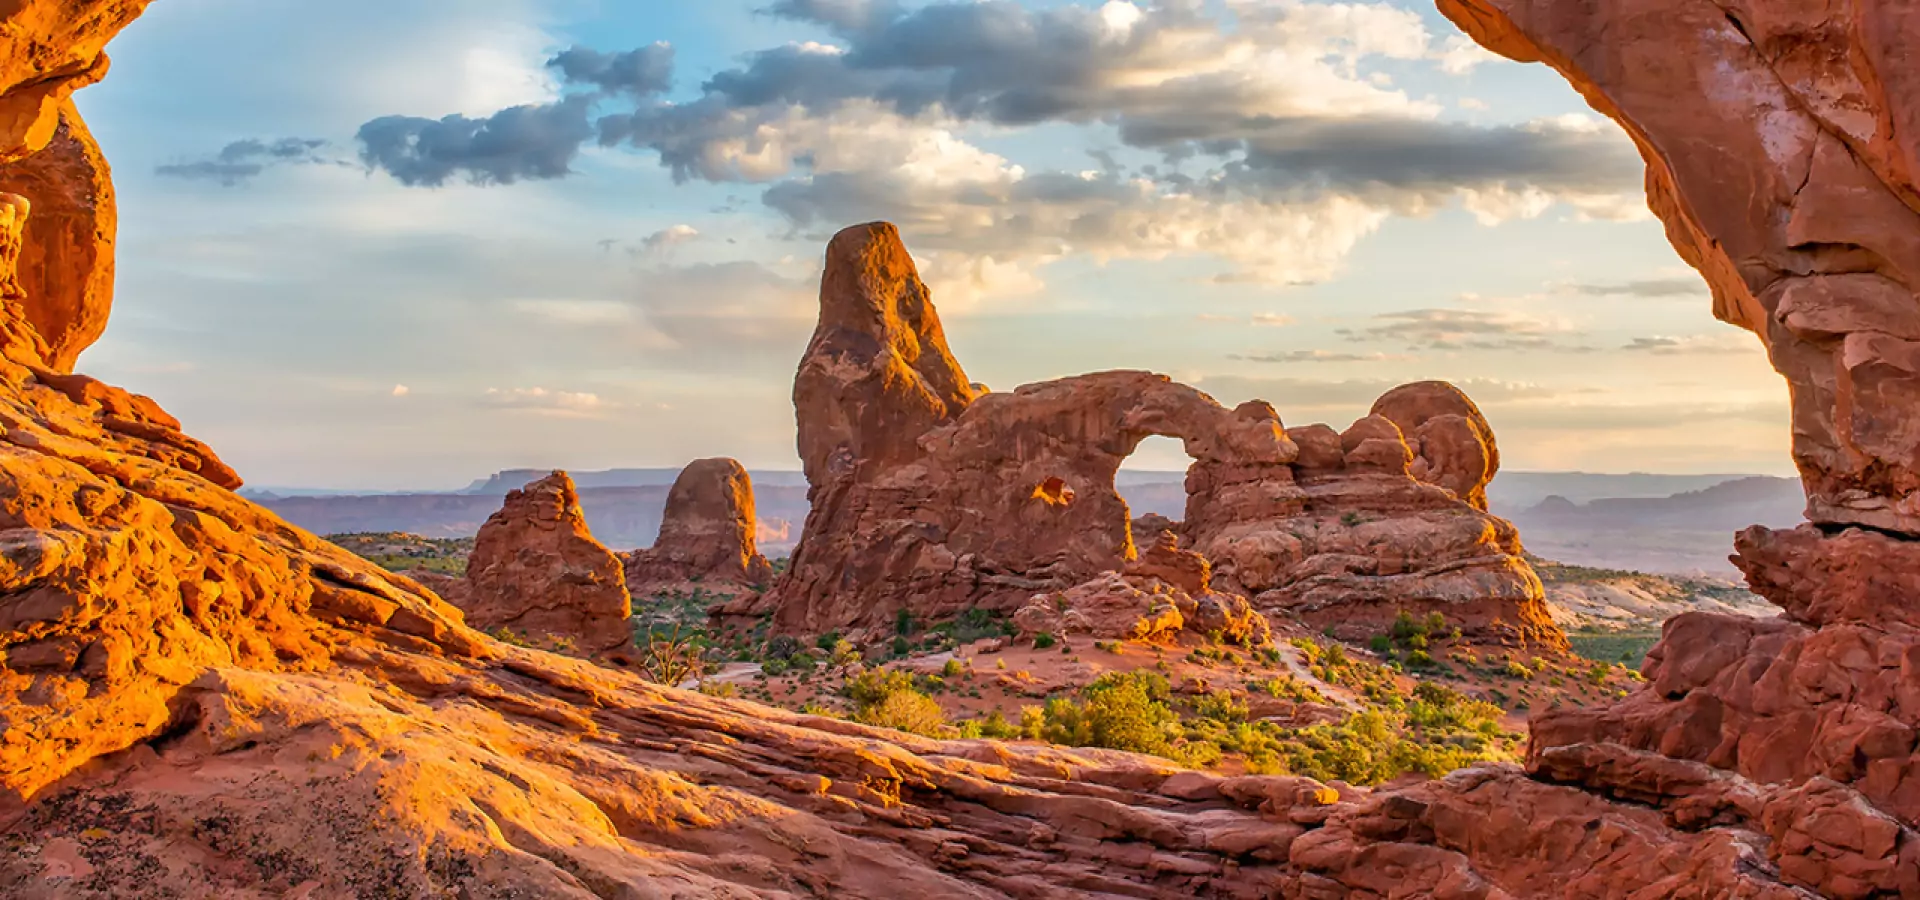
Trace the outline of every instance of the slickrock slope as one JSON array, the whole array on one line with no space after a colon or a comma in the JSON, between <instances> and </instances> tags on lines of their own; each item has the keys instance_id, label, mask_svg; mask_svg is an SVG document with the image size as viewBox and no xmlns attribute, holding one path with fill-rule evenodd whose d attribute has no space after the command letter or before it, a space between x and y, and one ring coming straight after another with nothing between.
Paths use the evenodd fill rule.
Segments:
<instances>
[{"instance_id":1,"label":"slickrock slope","mask_svg":"<svg viewBox=\"0 0 1920 900\"><path fill-rule=\"evenodd\" d=\"M464 579L434 578L431 584L462 608L475 627L539 639L557 639L588 655L621 647L630 642L630 600L620 559L594 539L585 521L574 484L565 472L557 472L508 494L501 509L489 518L475 539Z\"/></svg>"},{"instance_id":2,"label":"slickrock slope","mask_svg":"<svg viewBox=\"0 0 1920 900\"><path fill-rule=\"evenodd\" d=\"M746 614L775 613L775 626L790 632L883 634L903 608L924 622L978 608L1014 612L1040 592L1066 592L1136 558L1130 514L1113 483L1119 467L1149 435L1178 437L1195 461L1188 479L1187 517L1177 530L1219 569L1225 592L1252 596L1262 609L1287 610L1319 628L1335 625L1361 640L1384 631L1401 611L1422 615L1437 609L1472 633L1565 646L1510 524L1484 513L1484 488L1499 466L1492 432L1469 398L1443 382L1411 385L1384 396L1379 406L1415 429L1418 456L1390 418L1371 416L1342 436L1322 426L1288 432L1271 404L1253 401L1230 411L1199 391L1148 372L1099 372L979 396L946 421L927 412L926 393L891 387L914 379L884 354L885 378L851 379L869 368L847 365L818 340L801 364L796 408L805 459L841 459L837 464L809 462L814 508L788 571L761 603L727 610ZM908 264L887 268L867 261L909 259L892 226L858 226L836 237L823 276L821 333L863 335L896 331L890 307L857 300L868 295L913 298L913 320L937 337L939 319ZM1115 585L1094 585L1079 593L1105 604L1127 595ZM942 345L935 369L947 384L962 378ZM824 372L840 377L831 391L818 387ZM840 434L829 454L817 437ZM864 457L850 448L881 447Z\"/></svg>"},{"instance_id":3,"label":"slickrock slope","mask_svg":"<svg viewBox=\"0 0 1920 900\"><path fill-rule=\"evenodd\" d=\"M24 317L48 343L47 364L60 372L70 372L80 351L97 340L106 328L114 281L113 249L117 231L117 213L109 166L73 104L68 100L58 111L59 127L44 149L15 163L0 165L0 192L30 197L33 205L18 273L24 297Z\"/></svg>"},{"instance_id":4,"label":"slickrock slope","mask_svg":"<svg viewBox=\"0 0 1920 900\"><path fill-rule=\"evenodd\" d=\"M659 535L651 547L628 554L625 561L626 582L632 595L644 597L656 591L697 582L708 589L750 591L764 589L772 579L772 566L756 549L757 528L753 485L745 468L734 459L719 458L694 461L682 471L669 493Z\"/></svg>"}]
</instances>

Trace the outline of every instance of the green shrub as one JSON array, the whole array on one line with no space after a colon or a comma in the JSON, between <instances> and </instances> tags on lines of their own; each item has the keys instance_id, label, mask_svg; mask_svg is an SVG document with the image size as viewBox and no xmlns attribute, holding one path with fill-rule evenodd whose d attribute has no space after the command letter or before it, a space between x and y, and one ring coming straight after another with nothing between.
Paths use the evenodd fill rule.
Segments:
<instances>
[{"instance_id":1,"label":"green shrub","mask_svg":"<svg viewBox=\"0 0 1920 900\"><path fill-rule=\"evenodd\" d=\"M849 680L843 689L854 708L852 720L860 723L930 736L943 736L947 730L945 716L937 702L916 688L913 677L905 672L880 669L870 669Z\"/></svg>"},{"instance_id":2,"label":"green shrub","mask_svg":"<svg viewBox=\"0 0 1920 900\"><path fill-rule=\"evenodd\" d=\"M894 657L904 657L910 654L912 649L911 643L906 636L896 636L892 641L891 650Z\"/></svg>"},{"instance_id":3,"label":"green shrub","mask_svg":"<svg viewBox=\"0 0 1920 900\"><path fill-rule=\"evenodd\" d=\"M1385 635L1378 635L1370 639L1369 645L1371 650L1382 655L1392 652L1393 643L1391 638Z\"/></svg>"},{"instance_id":4,"label":"green shrub","mask_svg":"<svg viewBox=\"0 0 1920 900\"><path fill-rule=\"evenodd\" d=\"M837 631L830 631L820 635L816 638L815 645L818 649L831 651L841 640L841 634Z\"/></svg>"},{"instance_id":5,"label":"green shrub","mask_svg":"<svg viewBox=\"0 0 1920 900\"><path fill-rule=\"evenodd\" d=\"M1224 723L1245 722L1249 714L1249 708L1247 704L1236 699L1232 693L1224 690L1217 690L1203 697L1196 703L1195 711L1201 718L1214 720Z\"/></svg>"},{"instance_id":6,"label":"green shrub","mask_svg":"<svg viewBox=\"0 0 1920 900\"><path fill-rule=\"evenodd\" d=\"M1047 649L1053 647L1056 642L1056 638L1050 633L1042 632L1035 635L1032 646L1036 649Z\"/></svg>"},{"instance_id":7,"label":"green shrub","mask_svg":"<svg viewBox=\"0 0 1920 900\"><path fill-rule=\"evenodd\" d=\"M917 630L915 621L911 611L904 607L896 614L896 635L903 638L911 636Z\"/></svg>"},{"instance_id":8,"label":"green shrub","mask_svg":"<svg viewBox=\"0 0 1920 900\"><path fill-rule=\"evenodd\" d=\"M1020 737L1020 729L1008 721L1000 710L996 709L989 712L985 718L979 722L981 736L998 740L1014 739Z\"/></svg>"},{"instance_id":9,"label":"green shrub","mask_svg":"<svg viewBox=\"0 0 1920 900\"><path fill-rule=\"evenodd\" d=\"M859 723L933 737L945 736L947 729L945 717L938 703L924 694L909 690L890 694L877 703L855 712L852 719Z\"/></svg>"},{"instance_id":10,"label":"green shrub","mask_svg":"<svg viewBox=\"0 0 1920 900\"><path fill-rule=\"evenodd\" d=\"M1173 750L1169 735L1178 725L1178 719L1166 702L1171 692L1165 678L1151 671L1138 671L1126 673L1107 673L1081 691L1081 702L1062 698L1049 701L1043 709L1042 737L1054 743L1071 746L1098 747L1166 756Z\"/></svg>"}]
</instances>

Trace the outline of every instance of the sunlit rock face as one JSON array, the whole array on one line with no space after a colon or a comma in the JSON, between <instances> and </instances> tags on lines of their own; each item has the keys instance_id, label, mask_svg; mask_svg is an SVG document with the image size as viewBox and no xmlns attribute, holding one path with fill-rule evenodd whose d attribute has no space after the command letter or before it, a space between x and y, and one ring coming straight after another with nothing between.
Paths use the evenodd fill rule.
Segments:
<instances>
[{"instance_id":1,"label":"sunlit rock face","mask_svg":"<svg viewBox=\"0 0 1920 900\"><path fill-rule=\"evenodd\" d=\"M27 224L24 249L17 271L21 296L18 301L22 314L47 345L45 363L60 372L70 372L79 353L99 338L108 323L114 280L113 250L117 229L117 213L109 166L76 108L69 100L57 110L58 127L43 149L8 164L0 164L0 191L32 198L33 212Z\"/></svg>"},{"instance_id":2,"label":"sunlit rock face","mask_svg":"<svg viewBox=\"0 0 1920 900\"><path fill-rule=\"evenodd\" d=\"M557 472L507 494L503 506L481 527L469 558L462 590L448 596L463 608L473 626L491 631L503 629L531 639L557 639L583 654L619 649L630 641L630 600L620 559L590 534L573 480L564 472Z\"/></svg>"},{"instance_id":3,"label":"sunlit rock face","mask_svg":"<svg viewBox=\"0 0 1920 900\"><path fill-rule=\"evenodd\" d=\"M1794 455L1807 486L1810 518L1819 523L1864 525L1920 535L1920 315L1920 69L1912 61L1917 13L1911 3L1669 0L1440 0L1441 10L1488 48L1518 60L1545 62L1561 72L1601 112L1621 123L1647 159L1650 203L1681 255L1704 274L1714 293L1715 315L1758 335L1792 392Z\"/></svg>"},{"instance_id":4,"label":"sunlit rock face","mask_svg":"<svg viewBox=\"0 0 1920 900\"><path fill-rule=\"evenodd\" d=\"M626 555L625 563L628 590L636 597L649 596L655 592L694 585L721 593L758 591L768 586L773 576L770 562L756 550L757 526L752 481L745 467L731 458L697 460L682 471L669 492L658 537L651 547Z\"/></svg>"},{"instance_id":5,"label":"sunlit rock face","mask_svg":"<svg viewBox=\"0 0 1920 900\"><path fill-rule=\"evenodd\" d=\"M1399 614L1440 612L1468 632L1564 646L1511 525L1484 512L1484 489L1499 467L1492 431L1471 400L1451 385L1435 382L1398 388L1344 436L1324 428L1307 435L1314 451L1305 453L1271 404L1255 401L1230 410L1199 391L1150 372L1118 371L1081 375L978 396L958 392L965 379L946 349L933 303L892 226L868 224L841 233L827 252L818 336L801 364L795 395L803 458L808 460L813 512L788 572L762 602L731 613L774 614L777 627L800 633L883 632L904 609L924 622L979 608L1009 612L1027 606L1037 593L1062 592L1124 566L1139 555L1129 510L1113 485L1119 466L1150 436L1177 437L1193 460L1181 537L1217 566L1226 592L1252 597L1257 606L1362 639L1383 632Z\"/></svg>"},{"instance_id":6,"label":"sunlit rock face","mask_svg":"<svg viewBox=\"0 0 1920 900\"><path fill-rule=\"evenodd\" d=\"M144 11L150 0L12 0L0 6L0 75L0 164L40 151L53 139L60 124L60 111L73 91L99 81L107 71L106 43Z\"/></svg>"}]
</instances>

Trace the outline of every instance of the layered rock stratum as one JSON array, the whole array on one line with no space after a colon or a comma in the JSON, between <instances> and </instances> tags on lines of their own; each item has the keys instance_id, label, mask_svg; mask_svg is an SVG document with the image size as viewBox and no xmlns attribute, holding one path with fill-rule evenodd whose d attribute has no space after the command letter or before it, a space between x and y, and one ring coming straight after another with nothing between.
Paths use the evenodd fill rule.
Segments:
<instances>
[{"instance_id":1,"label":"layered rock stratum","mask_svg":"<svg viewBox=\"0 0 1920 900\"><path fill-rule=\"evenodd\" d=\"M717 458L694 461L681 472L668 495L660 531L651 547L625 555L627 589L636 597L691 585L725 594L763 590L772 580L772 566L756 547L757 525L753 484L746 468L733 459Z\"/></svg>"},{"instance_id":2,"label":"layered rock stratum","mask_svg":"<svg viewBox=\"0 0 1920 900\"><path fill-rule=\"evenodd\" d=\"M1901 3L1821 7L1638 0L1443 3L1445 10L1496 50L1558 66L1597 107L1622 119L1650 154L1655 205L1685 253L1713 279L1724 314L1764 331L1796 392L1797 449L1820 527L1743 533L1737 553L1755 588L1786 612L1772 623L1703 616L1676 620L1648 665L1649 686L1612 708L1540 716L1526 769L1483 765L1418 785L1367 792L1272 776L1220 778L1129 755L981 741L935 741L649 685L617 671L488 639L431 592L296 529L233 493L240 479L150 400L55 367L16 278L31 197L0 200L0 728L0 894L12 897L1076 897L1895 897L1920 895L1915 793L1920 568L1906 508L1911 405L1896 402L1909 371L1895 326L1913 309L1899 252L1867 257L1915 235L1913 63L1920 21ZM43 147L56 126L39 115L105 66L99 49L144 3L26 1L0 11L0 158L17 159ZM1412 470L1412 451L1386 415L1314 459ZM844 423L815 433L829 467L908 451L899 435L871 443ZM950 423L971 387L934 377L896 388L923 398L915 422ZM891 333L901 377L928 348L925 324ZM1266 410L1239 414L1253 452L1278 447Z\"/></svg>"}]
</instances>

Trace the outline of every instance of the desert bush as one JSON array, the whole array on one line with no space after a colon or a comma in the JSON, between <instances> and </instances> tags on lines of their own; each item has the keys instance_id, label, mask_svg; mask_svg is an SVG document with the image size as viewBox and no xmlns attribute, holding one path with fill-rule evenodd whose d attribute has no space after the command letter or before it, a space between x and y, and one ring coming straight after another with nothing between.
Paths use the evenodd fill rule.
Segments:
<instances>
[{"instance_id":1,"label":"desert bush","mask_svg":"<svg viewBox=\"0 0 1920 900\"><path fill-rule=\"evenodd\" d=\"M1224 723L1245 722L1249 714L1249 708L1246 703L1236 698L1230 691L1216 690L1203 697L1196 703L1195 712L1199 717Z\"/></svg>"},{"instance_id":2,"label":"desert bush","mask_svg":"<svg viewBox=\"0 0 1920 900\"><path fill-rule=\"evenodd\" d=\"M861 661L862 656L849 641L843 639L836 641L830 649L830 662L836 668L845 666Z\"/></svg>"},{"instance_id":3,"label":"desert bush","mask_svg":"<svg viewBox=\"0 0 1920 900\"><path fill-rule=\"evenodd\" d=\"M1099 747L1168 756L1172 748L1170 733L1178 727L1178 718L1166 702L1171 692L1165 678L1148 670L1125 673L1107 673L1080 691L1080 702L1063 698L1050 700L1043 709L1044 722L1042 736L1051 742L1070 746Z\"/></svg>"},{"instance_id":4,"label":"desert bush","mask_svg":"<svg viewBox=\"0 0 1920 900\"><path fill-rule=\"evenodd\" d=\"M1035 635L1032 646L1036 649L1047 649L1056 645L1056 639L1052 634L1047 632L1042 632Z\"/></svg>"},{"instance_id":5,"label":"desert bush","mask_svg":"<svg viewBox=\"0 0 1920 900\"><path fill-rule=\"evenodd\" d=\"M848 681L843 690L854 707L852 720L864 724L889 728L929 736L944 736L948 731L945 715L936 701L916 687L912 676L904 672L880 669L870 669Z\"/></svg>"},{"instance_id":6,"label":"desert bush","mask_svg":"<svg viewBox=\"0 0 1920 900\"><path fill-rule=\"evenodd\" d=\"M638 643L637 673L646 680L662 685L675 686L700 675L706 670L701 648L694 633L684 632L678 624L669 632L651 631L635 638Z\"/></svg>"}]
</instances>

